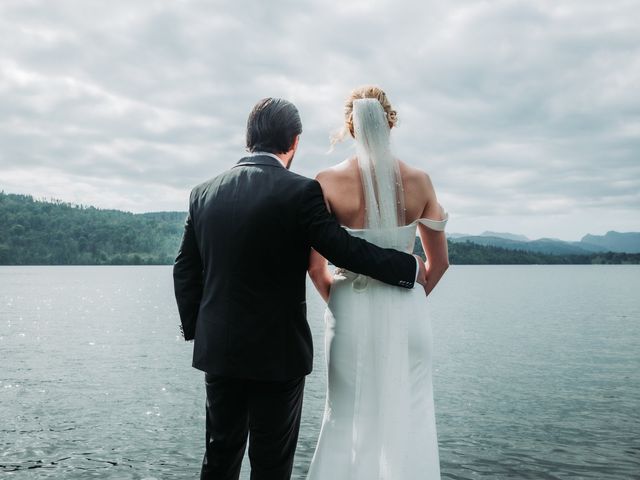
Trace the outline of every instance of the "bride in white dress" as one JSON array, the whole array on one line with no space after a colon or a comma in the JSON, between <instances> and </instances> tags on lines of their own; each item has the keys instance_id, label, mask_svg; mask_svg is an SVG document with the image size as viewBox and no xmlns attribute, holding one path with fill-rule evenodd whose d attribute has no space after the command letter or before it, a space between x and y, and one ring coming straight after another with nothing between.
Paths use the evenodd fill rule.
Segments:
<instances>
[{"instance_id":1,"label":"bride in white dress","mask_svg":"<svg viewBox=\"0 0 640 480\"><path fill-rule=\"evenodd\" d=\"M356 140L356 156L320 173L317 178L323 188L328 207L351 233L381 246L412 252L417 228L427 257L427 286L410 290L386 285L371 278L340 269L331 274L325 259L314 251L310 259L309 274L323 298L327 301L325 346L328 376L328 388L323 422L317 446L308 474L308 480L440 480L439 459L432 386L432 337L430 320L425 313L427 297L449 266L444 227L449 217L437 200L433 187L427 174L395 159L390 153L389 134L396 121L396 115L382 89L367 86L354 90L346 105L346 129Z\"/></svg>"}]
</instances>

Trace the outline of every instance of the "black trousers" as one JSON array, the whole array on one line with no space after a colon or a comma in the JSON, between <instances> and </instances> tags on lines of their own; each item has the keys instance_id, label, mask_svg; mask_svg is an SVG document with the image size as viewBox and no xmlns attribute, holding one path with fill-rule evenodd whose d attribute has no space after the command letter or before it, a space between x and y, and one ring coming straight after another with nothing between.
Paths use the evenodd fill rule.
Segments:
<instances>
[{"instance_id":1,"label":"black trousers","mask_svg":"<svg viewBox=\"0 0 640 480\"><path fill-rule=\"evenodd\" d=\"M251 480L290 480L300 424L305 377L301 377L293 380L281 382L264 382L205 374L206 396L206 448L201 473L201 480L238 480L248 437L249 441L249 457L251 465Z\"/></svg>"}]
</instances>

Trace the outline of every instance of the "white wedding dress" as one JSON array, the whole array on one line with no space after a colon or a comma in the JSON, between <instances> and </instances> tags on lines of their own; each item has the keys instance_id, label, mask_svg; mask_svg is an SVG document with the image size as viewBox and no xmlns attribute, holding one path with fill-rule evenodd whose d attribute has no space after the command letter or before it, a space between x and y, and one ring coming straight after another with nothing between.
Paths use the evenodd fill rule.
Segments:
<instances>
[{"instance_id":1,"label":"white wedding dress","mask_svg":"<svg viewBox=\"0 0 640 480\"><path fill-rule=\"evenodd\" d=\"M432 384L432 335L429 317L425 314L427 298L419 285L412 289L395 287L343 269L336 269L326 312L325 347L328 377L328 385L324 416L317 445L306 480L441 480ZM383 113L380 103L357 100L354 104L354 118L358 155L367 208L365 229L348 229L350 233L383 247L412 253L418 222L434 230L443 231L449 216L444 212L443 220L421 219L403 226L403 194L397 164L385 150L388 144L388 126L386 137L378 116Z\"/></svg>"}]
</instances>

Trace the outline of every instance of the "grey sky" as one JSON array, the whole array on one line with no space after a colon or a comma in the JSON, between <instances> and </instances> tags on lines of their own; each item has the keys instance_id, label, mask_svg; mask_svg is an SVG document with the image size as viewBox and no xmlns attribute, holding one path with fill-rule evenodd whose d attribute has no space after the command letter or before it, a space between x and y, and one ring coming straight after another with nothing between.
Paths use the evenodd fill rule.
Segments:
<instances>
[{"instance_id":1,"label":"grey sky","mask_svg":"<svg viewBox=\"0 0 640 480\"><path fill-rule=\"evenodd\" d=\"M546 236L575 240L587 233L640 230L640 31L634 21L640 11L639 1L395 1L178 1L2 1L0 10L0 190L130 211L185 210L189 188L229 167L243 155L246 114L260 97L283 96L299 106L305 130L293 170L309 176L352 153L349 141L327 155L329 134L341 126L343 101L351 89L366 82L383 86L397 110L400 122L393 134L395 154L430 173L440 201L451 214L449 232L511 231L535 238Z\"/></svg>"}]
</instances>

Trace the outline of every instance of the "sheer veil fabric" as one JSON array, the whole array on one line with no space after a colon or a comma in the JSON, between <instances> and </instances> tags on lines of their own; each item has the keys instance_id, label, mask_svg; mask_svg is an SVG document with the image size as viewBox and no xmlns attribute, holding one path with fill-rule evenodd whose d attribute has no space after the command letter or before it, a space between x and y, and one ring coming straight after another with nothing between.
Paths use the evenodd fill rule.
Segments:
<instances>
[{"instance_id":1,"label":"sheer veil fabric","mask_svg":"<svg viewBox=\"0 0 640 480\"><path fill-rule=\"evenodd\" d=\"M390 148L390 130L386 115L380 103L374 99L357 99L353 103L353 121L356 143L357 160L360 172L364 195L366 212L365 217L365 228L374 230L389 229L404 225L405 220L404 205L404 194L398 162L393 158Z\"/></svg>"},{"instance_id":2,"label":"sheer veil fabric","mask_svg":"<svg viewBox=\"0 0 640 480\"><path fill-rule=\"evenodd\" d=\"M361 478L357 473L358 465L371 460L358 458L358 452L375 452L380 478L403 478L401 470L406 451L407 413L409 406L408 358L407 353L408 335L407 318L395 315L393 304L386 301L384 296L369 294L363 309L367 311L358 316L361 335L357 341L356 390L353 424L354 456L353 460L354 478ZM392 156L390 148L390 128L382 105L375 99L356 99L353 104L353 121L356 143L356 151L365 201L365 227L378 245L392 247L398 246L398 227L405 225L404 196L398 161ZM374 315L384 321L370 322ZM361 395L368 395L368 400L363 403ZM368 445L359 445L362 441Z\"/></svg>"}]
</instances>

